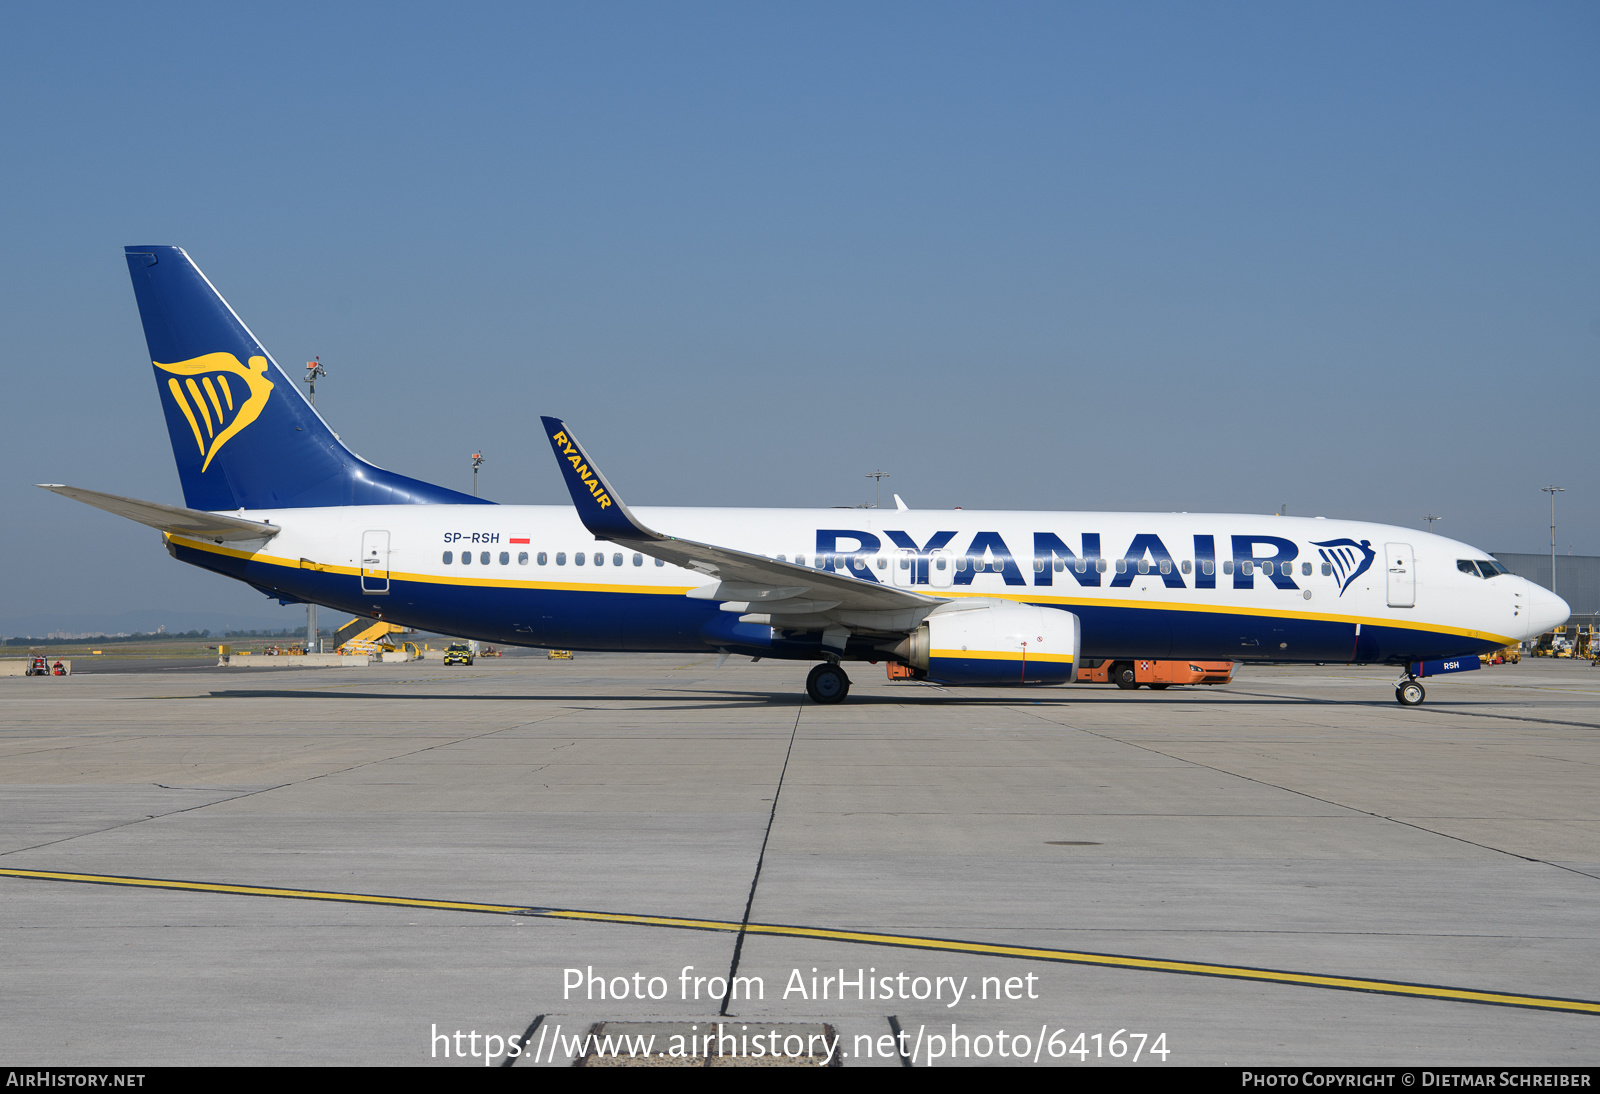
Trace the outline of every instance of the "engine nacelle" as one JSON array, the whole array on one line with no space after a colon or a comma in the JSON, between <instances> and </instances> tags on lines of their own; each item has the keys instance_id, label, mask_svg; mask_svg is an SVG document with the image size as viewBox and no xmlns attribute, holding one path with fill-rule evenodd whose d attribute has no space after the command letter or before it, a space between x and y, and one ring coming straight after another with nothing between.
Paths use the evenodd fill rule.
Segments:
<instances>
[{"instance_id":1,"label":"engine nacelle","mask_svg":"<svg viewBox=\"0 0 1600 1094\"><path fill-rule=\"evenodd\" d=\"M959 685L1057 684L1075 682L1080 646L1079 618L1067 611L1003 601L966 600L939 607L903 645L908 662L927 672L928 679Z\"/></svg>"}]
</instances>

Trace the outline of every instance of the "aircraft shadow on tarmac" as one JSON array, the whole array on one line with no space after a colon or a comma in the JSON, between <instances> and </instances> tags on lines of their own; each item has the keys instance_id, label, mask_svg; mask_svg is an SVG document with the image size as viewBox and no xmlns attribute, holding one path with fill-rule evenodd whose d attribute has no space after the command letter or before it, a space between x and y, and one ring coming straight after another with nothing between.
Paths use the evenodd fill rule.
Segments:
<instances>
[{"instance_id":1,"label":"aircraft shadow on tarmac","mask_svg":"<svg viewBox=\"0 0 1600 1094\"><path fill-rule=\"evenodd\" d=\"M716 689L681 691L665 689L629 694L434 694L312 689L248 689L213 691L205 695L181 697L195 699L303 699L390 700L412 702L546 702L583 704L625 702L671 704L677 710L719 710L812 704L802 693L787 691ZM1208 707L1248 706L1252 707L1316 705L1393 708L1392 698L1330 699L1279 696L1256 693L1125 696L1115 694L997 695L969 695L908 689L891 695L864 693L851 697L848 707L951 706L984 708L1035 705L1070 707L1123 705L1134 702L1167 704L1203 703ZM1506 700L1453 701L1447 705L1453 710L1465 707L1488 708L1520 705ZM1445 704L1435 703L1436 713Z\"/></svg>"}]
</instances>

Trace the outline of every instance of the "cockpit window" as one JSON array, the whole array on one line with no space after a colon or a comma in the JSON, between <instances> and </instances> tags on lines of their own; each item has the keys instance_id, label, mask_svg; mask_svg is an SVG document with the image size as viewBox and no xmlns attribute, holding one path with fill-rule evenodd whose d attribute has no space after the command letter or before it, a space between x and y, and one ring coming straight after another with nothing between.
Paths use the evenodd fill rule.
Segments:
<instances>
[{"instance_id":1,"label":"cockpit window","mask_svg":"<svg viewBox=\"0 0 1600 1094\"><path fill-rule=\"evenodd\" d=\"M1481 576L1477 568L1477 564L1472 560L1458 560L1457 563L1458 570L1469 575L1477 577Z\"/></svg>"},{"instance_id":2,"label":"cockpit window","mask_svg":"<svg viewBox=\"0 0 1600 1094\"><path fill-rule=\"evenodd\" d=\"M1502 575L1509 574L1509 570L1502 564L1493 560L1478 560L1478 567L1485 579Z\"/></svg>"}]
</instances>

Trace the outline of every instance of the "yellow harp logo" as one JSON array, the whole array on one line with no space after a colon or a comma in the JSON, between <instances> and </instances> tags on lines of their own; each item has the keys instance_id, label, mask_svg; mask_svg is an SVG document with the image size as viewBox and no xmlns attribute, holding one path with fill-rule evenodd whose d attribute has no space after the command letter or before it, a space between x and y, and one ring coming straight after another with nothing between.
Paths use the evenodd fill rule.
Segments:
<instances>
[{"instance_id":1,"label":"yellow harp logo","mask_svg":"<svg viewBox=\"0 0 1600 1094\"><path fill-rule=\"evenodd\" d=\"M267 362L263 356L252 356L247 367L230 353L213 353L171 364L152 362L156 368L172 374L166 384L177 405L187 420L204 461L202 473L224 444L258 417L275 385L266 378ZM229 376L237 379L239 389L230 383Z\"/></svg>"}]
</instances>

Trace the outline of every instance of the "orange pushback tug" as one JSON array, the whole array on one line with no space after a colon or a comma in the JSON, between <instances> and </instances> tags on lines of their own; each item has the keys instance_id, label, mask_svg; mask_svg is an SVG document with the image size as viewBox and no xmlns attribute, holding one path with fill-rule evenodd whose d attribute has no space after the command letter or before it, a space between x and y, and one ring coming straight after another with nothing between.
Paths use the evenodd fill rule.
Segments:
<instances>
[{"instance_id":1,"label":"orange pushback tug","mask_svg":"<svg viewBox=\"0 0 1600 1094\"><path fill-rule=\"evenodd\" d=\"M1144 685L1160 691L1172 685L1206 685L1225 684L1231 681L1233 661L1203 661L1142 659L1117 661L1108 660L1087 660L1081 663L1077 679L1079 683L1115 683L1118 687L1132 690ZM919 671L903 663L891 661L886 666L888 680L921 679Z\"/></svg>"},{"instance_id":2,"label":"orange pushback tug","mask_svg":"<svg viewBox=\"0 0 1600 1094\"><path fill-rule=\"evenodd\" d=\"M1161 690L1173 685L1206 685L1225 684L1231 681L1233 661L1201 661L1137 659L1120 661L1106 660L1087 660L1079 666L1078 683L1115 683L1118 687L1131 690L1143 686Z\"/></svg>"}]
</instances>

